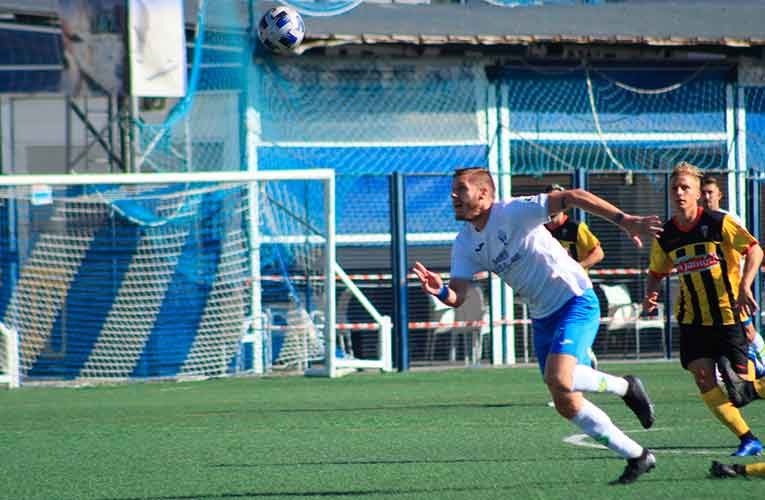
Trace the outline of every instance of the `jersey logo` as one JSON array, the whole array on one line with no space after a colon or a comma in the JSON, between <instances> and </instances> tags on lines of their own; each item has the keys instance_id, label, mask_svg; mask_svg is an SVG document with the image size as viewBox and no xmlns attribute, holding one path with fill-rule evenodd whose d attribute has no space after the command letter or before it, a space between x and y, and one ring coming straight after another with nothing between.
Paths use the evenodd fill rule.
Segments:
<instances>
[{"instance_id":1,"label":"jersey logo","mask_svg":"<svg viewBox=\"0 0 765 500\"><path fill-rule=\"evenodd\" d=\"M483 242L482 242L474 249L476 253L480 252L482 249L485 243Z\"/></svg>"},{"instance_id":2,"label":"jersey logo","mask_svg":"<svg viewBox=\"0 0 765 500\"><path fill-rule=\"evenodd\" d=\"M499 265L500 262L507 259L508 255L507 249L503 249L497 257L492 261L495 267Z\"/></svg>"},{"instance_id":3,"label":"jersey logo","mask_svg":"<svg viewBox=\"0 0 765 500\"><path fill-rule=\"evenodd\" d=\"M676 270L679 275L702 271L713 267L719 264L720 260L715 254L708 254L707 255L691 257L681 262L676 265Z\"/></svg>"},{"instance_id":4,"label":"jersey logo","mask_svg":"<svg viewBox=\"0 0 765 500\"><path fill-rule=\"evenodd\" d=\"M508 253L507 248L504 248L500 254L492 261L494 265L494 272L498 274L502 274L511 266L521 259L522 256L520 251L516 253L508 259L509 254Z\"/></svg>"},{"instance_id":5,"label":"jersey logo","mask_svg":"<svg viewBox=\"0 0 765 500\"><path fill-rule=\"evenodd\" d=\"M702 225L700 228L701 233L703 238L706 239L708 238L709 231L709 227L706 225Z\"/></svg>"},{"instance_id":6,"label":"jersey logo","mask_svg":"<svg viewBox=\"0 0 765 500\"><path fill-rule=\"evenodd\" d=\"M503 245L507 245L507 235L503 230L499 230L497 233L497 237Z\"/></svg>"}]
</instances>

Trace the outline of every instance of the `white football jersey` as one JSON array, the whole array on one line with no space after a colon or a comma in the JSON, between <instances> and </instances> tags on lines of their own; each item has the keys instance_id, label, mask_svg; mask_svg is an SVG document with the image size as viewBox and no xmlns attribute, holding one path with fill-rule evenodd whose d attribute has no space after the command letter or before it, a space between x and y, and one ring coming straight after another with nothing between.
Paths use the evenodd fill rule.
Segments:
<instances>
[{"instance_id":1,"label":"white football jersey","mask_svg":"<svg viewBox=\"0 0 765 500\"><path fill-rule=\"evenodd\" d=\"M546 193L535 196L512 198L508 201L494 202L486 226L479 233L471 223L465 223L456 238L452 249L451 274L453 278L471 279L476 272L491 271L500 276L502 280L514 289L516 298L528 304L530 316L535 319L544 318L555 312L573 297L581 295L592 283L582 267L574 260L542 224L549 221Z\"/></svg>"}]
</instances>

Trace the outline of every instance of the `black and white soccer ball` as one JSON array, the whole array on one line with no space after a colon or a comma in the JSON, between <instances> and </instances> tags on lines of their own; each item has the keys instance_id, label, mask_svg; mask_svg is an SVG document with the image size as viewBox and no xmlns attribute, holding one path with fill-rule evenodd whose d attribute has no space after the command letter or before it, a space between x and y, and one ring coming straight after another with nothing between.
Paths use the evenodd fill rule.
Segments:
<instances>
[{"instance_id":1,"label":"black and white soccer ball","mask_svg":"<svg viewBox=\"0 0 765 500\"><path fill-rule=\"evenodd\" d=\"M290 52L295 50L303 40L305 33L305 26L301 15L295 10L286 6L278 6L270 9L263 14L258 24L258 35L261 42L269 49L278 52Z\"/></svg>"}]
</instances>

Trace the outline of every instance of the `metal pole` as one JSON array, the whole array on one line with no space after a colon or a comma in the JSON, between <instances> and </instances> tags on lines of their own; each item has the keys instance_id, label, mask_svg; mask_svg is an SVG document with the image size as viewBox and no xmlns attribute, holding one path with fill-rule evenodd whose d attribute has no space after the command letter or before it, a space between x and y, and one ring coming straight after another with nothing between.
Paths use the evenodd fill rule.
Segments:
<instances>
[{"instance_id":1,"label":"metal pole","mask_svg":"<svg viewBox=\"0 0 765 500\"><path fill-rule=\"evenodd\" d=\"M749 224L753 236L759 241L761 241L760 219L759 205L760 207L760 184L754 173L749 174L753 177L748 182L749 198L748 196ZM758 304L761 304L762 296L762 275L759 271L755 277L753 288L755 298ZM754 324L757 331L761 330L762 314L759 312L753 315Z\"/></svg>"},{"instance_id":2,"label":"metal pole","mask_svg":"<svg viewBox=\"0 0 765 500\"><path fill-rule=\"evenodd\" d=\"M499 138L500 148L498 161L500 169L500 199L509 200L512 196L512 165L510 131L509 87L507 83L501 83L499 89ZM514 322L515 305L513 289L502 281L499 277L492 273L491 281L494 286L500 290L502 299L502 307L497 309L499 315L492 312L491 316L492 324L498 315L505 322L499 329L502 333L502 362L506 364L513 364L517 363L516 342L516 328Z\"/></svg>"},{"instance_id":3,"label":"metal pole","mask_svg":"<svg viewBox=\"0 0 765 500\"><path fill-rule=\"evenodd\" d=\"M587 175L586 170L580 167L576 167L574 174L573 179L574 188L587 189ZM588 222L585 220L586 216L586 212L579 208L575 208L573 214L575 219L582 222Z\"/></svg>"},{"instance_id":4,"label":"metal pole","mask_svg":"<svg viewBox=\"0 0 765 500\"><path fill-rule=\"evenodd\" d=\"M326 366L328 377L333 378L337 376L336 356L336 343L337 339L336 322L336 285L335 274L336 252L336 205L335 178L334 175L324 183L324 203L327 217L326 228L325 271L325 291L326 295L324 336L326 349Z\"/></svg>"},{"instance_id":5,"label":"metal pole","mask_svg":"<svg viewBox=\"0 0 765 500\"><path fill-rule=\"evenodd\" d=\"M124 95L118 96L118 111L120 127L120 140L122 157L120 161L123 172L133 173L139 171L140 167L136 170L135 155L137 151L136 144L136 136L133 121L137 115L137 99L133 96L132 73L131 69L132 47L129 34L132 24L132 11L128 3L123 30L124 38L125 56L123 60L124 68L123 74L125 79L123 83Z\"/></svg>"},{"instance_id":6,"label":"metal pole","mask_svg":"<svg viewBox=\"0 0 765 500\"><path fill-rule=\"evenodd\" d=\"M404 176L399 172L394 172L391 176L390 186L391 200L392 274L393 302L393 323L396 340L396 360L398 371L402 372L409 370L408 331L407 280L406 220L405 213L405 189Z\"/></svg>"},{"instance_id":7,"label":"metal pole","mask_svg":"<svg viewBox=\"0 0 765 500\"><path fill-rule=\"evenodd\" d=\"M71 96L67 95L65 98L65 154L66 158L65 173L70 174L72 170L72 109L72 101Z\"/></svg>"},{"instance_id":8,"label":"metal pole","mask_svg":"<svg viewBox=\"0 0 765 500\"><path fill-rule=\"evenodd\" d=\"M746 180L747 185L746 192L748 193L747 200L745 221L753 236L759 241L761 237L760 217L760 175L748 167L747 152L747 135L746 88L738 87L736 104L737 130L737 169ZM759 271L755 276L753 287L754 296L758 304L762 301L762 275ZM752 316L756 330L760 331L762 324L762 315L759 313Z\"/></svg>"},{"instance_id":9,"label":"metal pole","mask_svg":"<svg viewBox=\"0 0 765 500\"><path fill-rule=\"evenodd\" d=\"M665 330L667 333L665 336L665 359L671 359L672 355L672 325L673 303L673 298L671 295L671 277L667 277L664 286L665 302L667 306L665 309ZM671 216L671 187L670 172L665 172L665 220L669 220Z\"/></svg>"},{"instance_id":10,"label":"metal pole","mask_svg":"<svg viewBox=\"0 0 765 500\"><path fill-rule=\"evenodd\" d=\"M501 128L499 124L498 95L500 91L497 81L490 81L486 95L487 99L486 108L486 140L489 144L488 159L489 170L496 173L496 184L499 188L497 195L501 199L503 195L502 190L503 175L500 160ZM490 326L492 353L492 364L499 365L503 363L503 330L503 326L494 324L501 314L503 305L502 298L502 282L493 274L488 280L489 296Z\"/></svg>"}]
</instances>

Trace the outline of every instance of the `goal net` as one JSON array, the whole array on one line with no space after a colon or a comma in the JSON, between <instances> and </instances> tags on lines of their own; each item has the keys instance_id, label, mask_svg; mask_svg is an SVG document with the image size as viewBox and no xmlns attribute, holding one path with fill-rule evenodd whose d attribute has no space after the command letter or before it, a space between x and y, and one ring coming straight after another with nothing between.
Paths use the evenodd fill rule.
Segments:
<instances>
[{"instance_id":1,"label":"goal net","mask_svg":"<svg viewBox=\"0 0 765 500\"><path fill-rule=\"evenodd\" d=\"M18 332L19 373L23 380L113 380L223 376L243 370L266 371L270 366L305 369L311 362L333 364L326 356L334 347L334 295L334 173L329 170L52 176L3 176L0 182L0 211L2 266L0 317L5 330Z\"/></svg>"}]
</instances>

